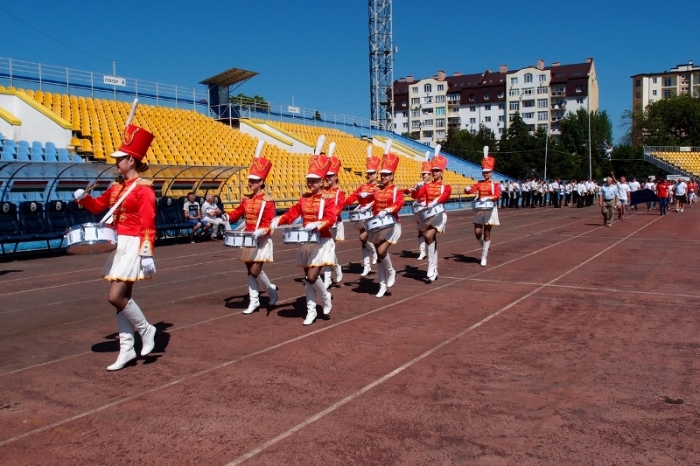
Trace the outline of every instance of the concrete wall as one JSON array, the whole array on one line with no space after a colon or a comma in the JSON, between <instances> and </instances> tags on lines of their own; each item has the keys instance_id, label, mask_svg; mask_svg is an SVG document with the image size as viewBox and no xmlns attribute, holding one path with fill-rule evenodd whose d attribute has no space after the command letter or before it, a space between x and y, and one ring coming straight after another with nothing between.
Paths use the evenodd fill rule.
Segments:
<instances>
[{"instance_id":1,"label":"concrete wall","mask_svg":"<svg viewBox=\"0 0 700 466\"><path fill-rule=\"evenodd\" d=\"M12 139L16 141L23 140L30 142L38 141L44 144L49 141L55 143L58 148L67 147L71 141L72 131L64 128L58 123L46 115L12 93L13 94L0 93L0 106L22 121L22 126L16 126L8 125L9 127L4 126L5 121L0 119L0 130L6 138Z\"/></svg>"}]
</instances>

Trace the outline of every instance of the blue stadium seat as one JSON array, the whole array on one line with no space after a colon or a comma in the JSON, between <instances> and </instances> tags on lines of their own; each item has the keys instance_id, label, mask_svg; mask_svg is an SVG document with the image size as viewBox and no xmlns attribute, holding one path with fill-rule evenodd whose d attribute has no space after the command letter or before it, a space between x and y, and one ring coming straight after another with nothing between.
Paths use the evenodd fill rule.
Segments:
<instances>
[{"instance_id":1,"label":"blue stadium seat","mask_svg":"<svg viewBox=\"0 0 700 466\"><path fill-rule=\"evenodd\" d=\"M54 143L52 142L47 142L45 146L45 160L48 162L57 162L58 160L58 154Z\"/></svg>"},{"instance_id":2,"label":"blue stadium seat","mask_svg":"<svg viewBox=\"0 0 700 466\"><path fill-rule=\"evenodd\" d=\"M28 147L20 146L17 153L17 160L20 161L30 161L29 155L29 151Z\"/></svg>"},{"instance_id":3,"label":"blue stadium seat","mask_svg":"<svg viewBox=\"0 0 700 466\"><path fill-rule=\"evenodd\" d=\"M61 162L71 162L70 155L67 150L63 148L59 148L58 151L58 161Z\"/></svg>"},{"instance_id":4,"label":"blue stadium seat","mask_svg":"<svg viewBox=\"0 0 700 466\"><path fill-rule=\"evenodd\" d=\"M71 225L70 215L68 205L66 202L59 200L52 200L45 203L45 213L50 233L51 232L57 232L64 233Z\"/></svg>"},{"instance_id":5,"label":"blue stadium seat","mask_svg":"<svg viewBox=\"0 0 700 466\"><path fill-rule=\"evenodd\" d=\"M84 159L79 155L76 154L72 156L71 161L71 162L76 163L80 163L84 162Z\"/></svg>"},{"instance_id":6,"label":"blue stadium seat","mask_svg":"<svg viewBox=\"0 0 700 466\"><path fill-rule=\"evenodd\" d=\"M37 162L44 162L44 158L42 154L42 150L35 150L33 147L32 150L29 155L30 161Z\"/></svg>"},{"instance_id":7,"label":"blue stadium seat","mask_svg":"<svg viewBox=\"0 0 700 466\"><path fill-rule=\"evenodd\" d=\"M29 142L25 140L20 140L19 143L19 147L22 148L24 147L28 149L30 148Z\"/></svg>"},{"instance_id":8,"label":"blue stadium seat","mask_svg":"<svg viewBox=\"0 0 700 466\"><path fill-rule=\"evenodd\" d=\"M0 156L0 160L3 161L14 161L16 160L14 156L8 151L3 150Z\"/></svg>"}]
</instances>

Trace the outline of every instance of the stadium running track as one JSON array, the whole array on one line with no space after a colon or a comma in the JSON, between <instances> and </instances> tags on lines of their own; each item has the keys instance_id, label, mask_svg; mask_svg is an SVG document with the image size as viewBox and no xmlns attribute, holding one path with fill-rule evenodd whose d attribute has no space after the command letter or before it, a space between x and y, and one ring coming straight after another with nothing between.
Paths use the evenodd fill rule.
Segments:
<instances>
[{"instance_id":1,"label":"stadium running track","mask_svg":"<svg viewBox=\"0 0 700 466\"><path fill-rule=\"evenodd\" d=\"M134 297L161 332L155 353L118 372L105 371L118 354L115 315L106 300L107 283L99 277L107 255L47 257L0 263L0 465L128 465L381 465L700 464L699 358L700 344L697 277L699 208L662 217L641 210L605 229L597 207L501 210L501 226L495 228L488 267L478 266L480 249L472 233L471 211L449 212L448 231L439 236L439 280L430 284L424 279L427 262L418 262L414 224L404 217L402 241L390 249L398 280L385 298L376 299L376 272L361 280L358 242L351 227L346 227L347 240L336 247L345 272L341 287L332 289L334 307L329 317L304 328L305 303L301 269L294 267L296 247L282 244L278 232L274 263L264 268L280 289L280 302L268 312L263 294L261 311L245 316L247 288L244 267L221 242L169 245L156 249L157 278L135 285Z\"/></svg>"}]
</instances>

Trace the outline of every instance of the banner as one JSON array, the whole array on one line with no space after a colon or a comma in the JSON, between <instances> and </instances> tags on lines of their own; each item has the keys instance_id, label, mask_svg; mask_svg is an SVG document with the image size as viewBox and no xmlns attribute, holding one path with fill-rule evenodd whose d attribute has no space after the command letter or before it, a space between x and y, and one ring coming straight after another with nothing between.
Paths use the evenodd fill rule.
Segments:
<instances>
[{"instance_id":1,"label":"banner","mask_svg":"<svg viewBox=\"0 0 700 466\"><path fill-rule=\"evenodd\" d=\"M652 190L648 189L642 189L631 193L631 205L634 205L643 203L654 202L658 202L658 198L656 194Z\"/></svg>"}]
</instances>

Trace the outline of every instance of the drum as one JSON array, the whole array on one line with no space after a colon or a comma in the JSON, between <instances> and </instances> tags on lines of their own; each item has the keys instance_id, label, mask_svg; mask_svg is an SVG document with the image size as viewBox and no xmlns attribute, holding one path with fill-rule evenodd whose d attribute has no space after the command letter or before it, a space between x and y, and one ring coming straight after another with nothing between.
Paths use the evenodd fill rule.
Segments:
<instances>
[{"instance_id":1,"label":"drum","mask_svg":"<svg viewBox=\"0 0 700 466\"><path fill-rule=\"evenodd\" d=\"M387 214L382 217L378 216L373 217L365 221L365 229L370 232L377 231L387 228L391 227L395 225L396 221L393 215L389 215Z\"/></svg>"},{"instance_id":2,"label":"drum","mask_svg":"<svg viewBox=\"0 0 700 466\"><path fill-rule=\"evenodd\" d=\"M224 246L228 247L237 248L254 248L258 247L258 243L257 238L253 237L253 232L238 231L230 230L226 230L224 234Z\"/></svg>"},{"instance_id":3,"label":"drum","mask_svg":"<svg viewBox=\"0 0 700 466\"><path fill-rule=\"evenodd\" d=\"M443 204L437 204L432 207L427 207L419 212L419 215L423 221L445 211L445 208Z\"/></svg>"},{"instance_id":4,"label":"drum","mask_svg":"<svg viewBox=\"0 0 700 466\"><path fill-rule=\"evenodd\" d=\"M353 222L364 221L372 218L373 214L371 208L366 210L356 210L349 212L349 220Z\"/></svg>"},{"instance_id":5,"label":"drum","mask_svg":"<svg viewBox=\"0 0 700 466\"><path fill-rule=\"evenodd\" d=\"M297 244L318 243L320 239L320 235L317 230L309 231L304 230L304 228L300 226L296 226L288 228L283 231L283 242L286 244Z\"/></svg>"},{"instance_id":6,"label":"drum","mask_svg":"<svg viewBox=\"0 0 700 466\"><path fill-rule=\"evenodd\" d=\"M474 202L473 210L493 210L496 206L496 205L495 201L491 200L482 200L476 199Z\"/></svg>"},{"instance_id":7,"label":"drum","mask_svg":"<svg viewBox=\"0 0 700 466\"><path fill-rule=\"evenodd\" d=\"M411 209L413 214L417 214L425 208L420 202L416 201L411 205Z\"/></svg>"},{"instance_id":8,"label":"drum","mask_svg":"<svg viewBox=\"0 0 700 466\"><path fill-rule=\"evenodd\" d=\"M67 253L80 255L104 253L113 251L117 246L117 234L116 230L106 225L97 223L87 223L73 226L66 230L65 237Z\"/></svg>"}]
</instances>

